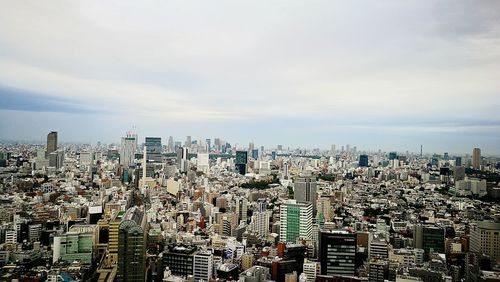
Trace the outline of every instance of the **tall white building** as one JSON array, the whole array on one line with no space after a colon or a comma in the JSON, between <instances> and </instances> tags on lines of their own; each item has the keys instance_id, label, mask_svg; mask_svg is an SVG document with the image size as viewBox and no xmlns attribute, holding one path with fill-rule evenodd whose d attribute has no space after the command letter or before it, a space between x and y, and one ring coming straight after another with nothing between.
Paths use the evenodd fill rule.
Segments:
<instances>
[{"instance_id":1,"label":"tall white building","mask_svg":"<svg viewBox=\"0 0 500 282\"><path fill-rule=\"evenodd\" d=\"M193 272L194 280L197 281L208 281L212 278L213 264L213 255L210 251L202 250L204 251L200 251L194 255L193 266Z\"/></svg>"},{"instance_id":2,"label":"tall white building","mask_svg":"<svg viewBox=\"0 0 500 282\"><path fill-rule=\"evenodd\" d=\"M137 134L133 134L129 132L125 137L122 137L120 151L120 164L127 168L134 162L135 155L137 148L138 141L138 137Z\"/></svg>"},{"instance_id":3,"label":"tall white building","mask_svg":"<svg viewBox=\"0 0 500 282\"><path fill-rule=\"evenodd\" d=\"M297 239L301 239L308 240L312 239L312 218L313 210L312 203L297 202L296 200L288 200L280 206L280 241L284 242L288 242L295 243Z\"/></svg>"},{"instance_id":4,"label":"tall white building","mask_svg":"<svg viewBox=\"0 0 500 282\"><path fill-rule=\"evenodd\" d=\"M203 173L208 174L209 170L209 154L207 153L198 153L197 156L197 169L198 171L202 171Z\"/></svg>"},{"instance_id":5,"label":"tall white building","mask_svg":"<svg viewBox=\"0 0 500 282\"><path fill-rule=\"evenodd\" d=\"M257 212L252 216L252 220L249 226L249 229L255 231L260 236L265 237L268 235L269 231L270 216L268 212L267 211L267 203L265 199L259 199L257 202L258 207L257 208Z\"/></svg>"},{"instance_id":6,"label":"tall white building","mask_svg":"<svg viewBox=\"0 0 500 282\"><path fill-rule=\"evenodd\" d=\"M188 168L188 159L187 161L188 155L188 148L186 147L181 147L177 149L177 163L178 169L182 172L186 172Z\"/></svg>"}]
</instances>

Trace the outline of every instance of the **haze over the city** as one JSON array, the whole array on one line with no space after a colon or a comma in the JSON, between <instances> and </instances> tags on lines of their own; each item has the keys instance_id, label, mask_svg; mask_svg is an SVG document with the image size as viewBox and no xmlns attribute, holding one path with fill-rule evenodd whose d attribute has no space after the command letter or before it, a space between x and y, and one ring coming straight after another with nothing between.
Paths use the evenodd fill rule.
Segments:
<instances>
[{"instance_id":1,"label":"haze over the city","mask_svg":"<svg viewBox=\"0 0 500 282\"><path fill-rule=\"evenodd\" d=\"M61 141L96 142L119 142L121 136L134 126L138 135L167 137L171 134L181 141L188 135L199 137L222 137L234 143L246 144L250 141L269 146L277 145L327 148L332 144L351 144L368 149L419 151L422 143L425 151L468 153L475 147L480 147L485 155L500 154L500 2L444 1L305 1L256 1L246 2L224 1L58 1L0 1L0 140L43 140L49 130L59 131Z\"/></svg>"}]
</instances>

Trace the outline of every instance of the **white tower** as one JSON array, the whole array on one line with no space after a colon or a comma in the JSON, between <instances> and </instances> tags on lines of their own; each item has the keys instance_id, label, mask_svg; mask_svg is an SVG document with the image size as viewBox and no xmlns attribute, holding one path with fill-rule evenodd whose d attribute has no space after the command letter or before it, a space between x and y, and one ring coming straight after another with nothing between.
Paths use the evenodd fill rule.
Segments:
<instances>
[{"instance_id":1,"label":"white tower","mask_svg":"<svg viewBox=\"0 0 500 282\"><path fill-rule=\"evenodd\" d=\"M143 157L143 174L142 178L143 182L142 184L142 188L145 189L146 185L146 172L147 154L147 146L144 146Z\"/></svg>"}]
</instances>

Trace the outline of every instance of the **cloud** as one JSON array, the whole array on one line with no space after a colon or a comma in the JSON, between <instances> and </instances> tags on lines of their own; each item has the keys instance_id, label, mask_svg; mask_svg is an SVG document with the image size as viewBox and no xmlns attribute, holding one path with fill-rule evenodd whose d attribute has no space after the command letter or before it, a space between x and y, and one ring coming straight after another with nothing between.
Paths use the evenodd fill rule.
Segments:
<instances>
[{"instance_id":1,"label":"cloud","mask_svg":"<svg viewBox=\"0 0 500 282\"><path fill-rule=\"evenodd\" d=\"M34 93L29 91L7 87L0 85L0 97L3 97L0 101L0 109L7 110L17 110L39 112L51 112L74 113L95 113L96 111L80 105L70 100L62 98L55 98L55 97L39 93Z\"/></svg>"},{"instance_id":2,"label":"cloud","mask_svg":"<svg viewBox=\"0 0 500 282\"><path fill-rule=\"evenodd\" d=\"M167 126L176 134L186 134L186 127L196 133L221 127L221 135L247 136L238 126L250 127L255 135L278 144L282 131L293 131L298 120L321 127L325 124L374 127L382 131L398 130L407 134L411 130L429 135L433 131L454 132L481 131L498 137L497 129L491 126L471 125L467 121L500 121L500 83L498 79L500 54L500 8L497 0L471 4L466 1L406 2L318 1L305 3L290 1L217 2L153 1L90 1L78 2L54 1L49 5L35 1L16 1L3 4L0 13L0 71L0 85L23 90L14 98L11 94L8 109L31 111L36 108L54 110L60 101L98 112L102 124L128 128L130 124L142 124L149 129ZM24 103L29 100L55 101L50 105ZM440 127L425 125L432 122L457 125ZM267 124L281 124L274 130L262 130ZM349 131L353 139L358 136Z\"/></svg>"}]
</instances>

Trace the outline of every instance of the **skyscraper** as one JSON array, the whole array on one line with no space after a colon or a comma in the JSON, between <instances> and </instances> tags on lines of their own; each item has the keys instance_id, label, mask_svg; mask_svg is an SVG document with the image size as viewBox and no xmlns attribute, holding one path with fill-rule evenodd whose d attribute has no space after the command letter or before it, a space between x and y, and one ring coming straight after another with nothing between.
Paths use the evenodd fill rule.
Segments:
<instances>
[{"instance_id":1,"label":"skyscraper","mask_svg":"<svg viewBox=\"0 0 500 282\"><path fill-rule=\"evenodd\" d=\"M145 248L146 244L145 239L145 234L147 234L146 225L146 219L144 213L136 207L131 207L125 214L122 221L119 226L118 243L117 281L144 281L145 277Z\"/></svg>"},{"instance_id":2,"label":"skyscraper","mask_svg":"<svg viewBox=\"0 0 500 282\"><path fill-rule=\"evenodd\" d=\"M295 243L297 239L301 239L310 240L312 237L312 222L313 212L312 203L308 203L298 202L295 200L288 200L280 206L280 241L284 242L288 242Z\"/></svg>"},{"instance_id":3,"label":"skyscraper","mask_svg":"<svg viewBox=\"0 0 500 282\"><path fill-rule=\"evenodd\" d=\"M235 168L238 173L242 175L245 175L246 173L246 168L248 160L248 152L246 151L237 151L236 154Z\"/></svg>"},{"instance_id":4,"label":"skyscraper","mask_svg":"<svg viewBox=\"0 0 500 282\"><path fill-rule=\"evenodd\" d=\"M179 147L177 150L177 163L178 169L182 172L186 172L188 168L187 158L188 156L188 148L186 147Z\"/></svg>"},{"instance_id":5,"label":"skyscraper","mask_svg":"<svg viewBox=\"0 0 500 282\"><path fill-rule=\"evenodd\" d=\"M138 143L137 135L130 132L128 132L125 137L122 137L120 151L120 164L124 166L124 168L128 168L131 164L133 164L137 147L137 141Z\"/></svg>"},{"instance_id":6,"label":"skyscraper","mask_svg":"<svg viewBox=\"0 0 500 282\"><path fill-rule=\"evenodd\" d=\"M207 151L209 153L211 152L211 148L212 148L211 144L211 140L212 139L208 138L204 141L206 141Z\"/></svg>"},{"instance_id":7,"label":"skyscraper","mask_svg":"<svg viewBox=\"0 0 500 282\"><path fill-rule=\"evenodd\" d=\"M159 137L146 137L145 140L145 145L147 148L147 161L150 162L162 162L162 147L161 138Z\"/></svg>"},{"instance_id":8,"label":"skyscraper","mask_svg":"<svg viewBox=\"0 0 500 282\"><path fill-rule=\"evenodd\" d=\"M472 164L474 169L480 169L481 161L481 152L480 148L475 148L473 149Z\"/></svg>"},{"instance_id":9,"label":"skyscraper","mask_svg":"<svg viewBox=\"0 0 500 282\"><path fill-rule=\"evenodd\" d=\"M419 249L423 249L425 253L425 259L427 260L430 253L445 253L445 228L440 226L430 225L425 225L419 224L414 226L413 243L414 247Z\"/></svg>"},{"instance_id":10,"label":"skyscraper","mask_svg":"<svg viewBox=\"0 0 500 282\"><path fill-rule=\"evenodd\" d=\"M171 136L169 136L167 147L167 152L170 153L175 152L173 137Z\"/></svg>"},{"instance_id":11,"label":"skyscraper","mask_svg":"<svg viewBox=\"0 0 500 282\"><path fill-rule=\"evenodd\" d=\"M47 156L51 153L57 150L58 144L58 133L55 131L51 131L47 136Z\"/></svg>"},{"instance_id":12,"label":"skyscraper","mask_svg":"<svg viewBox=\"0 0 500 282\"><path fill-rule=\"evenodd\" d=\"M313 207L313 212L317 211L316 210L317 194L317 185L316 180L309 177L305 178L298 178L294 185L294 198L299 202L301 202L312 203Z\"/></svg>"},{"instance_id":13,"label":"skyscraper","mask_svg":"<svg viewBox=\"0 0 500 282\"><path fill-rule=\"evenodd\" d=\"M362 167L368 167L369 162L368 159L368 155L364 154L362 154L361 156L360 154L359 161L359 166Z\"/></svg>"},{"instance_id":14,"label":"skyscraper","mask_svg":"<svg viewBox=\"0 0 500 282\"><path fill-rule=\"evenodd\" d=\"M191 136L187 136L186 139L185 143L185 147L189 147L188 148L190 147L192 143Z\"/></svg>"},{"instance_id":15,"label":"skyscraper","mask_svg":"<svg viewBox=\"0 0 500 282\"><path fill-rule=\"evenodd\" d=\"M321 275L337 275L354 276L356 268L356 254L357 238L355 233L350 233L346 231L331 231L321 230L319 238L319 259L321 266Z\"/></svg>"},{"instance_id":16,"label":"skyscraper","mask_svg":"<svg viewBox=\"0 0 500 282\"><path fill-rule=\"evenodd\" d=\"M251 155L254 160L257 160L259 155L258 149L254 149L251 151Z\"/></svg>"}]
</instances>

